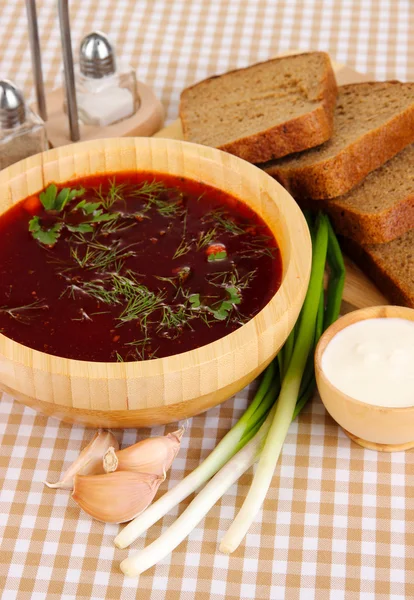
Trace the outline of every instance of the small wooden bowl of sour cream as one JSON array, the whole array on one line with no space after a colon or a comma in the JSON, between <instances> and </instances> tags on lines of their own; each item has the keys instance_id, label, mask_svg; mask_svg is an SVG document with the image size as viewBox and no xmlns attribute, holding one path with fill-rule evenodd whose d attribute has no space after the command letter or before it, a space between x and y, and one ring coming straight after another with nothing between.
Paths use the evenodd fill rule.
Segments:
<instances>
[{"instance_id":1,"label":"small wooden bowl of sour cream","mask_svg":"<svg viewBox=\"0 0 414 600\"><path fill-rule=\"evenodd\" d=\"M370 449L392 452L414 448L414 309L395 306L379 306L362 309L346 314L328 328L319 341L315 354L315 368L318 390L327 411L351 439L362 446Z\"/></svg>"}]
</instances>

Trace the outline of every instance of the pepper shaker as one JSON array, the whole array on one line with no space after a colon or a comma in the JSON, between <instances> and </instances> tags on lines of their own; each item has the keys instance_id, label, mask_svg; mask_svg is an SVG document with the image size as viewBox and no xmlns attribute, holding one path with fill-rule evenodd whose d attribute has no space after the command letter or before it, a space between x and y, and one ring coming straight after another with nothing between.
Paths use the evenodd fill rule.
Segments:
<instances>
[{"instance_id":1,"label":"pepper shaker","mask_svg":"<svg viewBox=\"0 0 414 600\"><path fill-rule=\"evenodd\" d=\"M43 121L32 109L27 106L20 90L10 80L0 80L0 170L20 160L48 149L48 144L45 125Z\"/></svg>"},{"instance_id":2,"label":"pepper shaker","mask_svg":"<svg viewBox=\"0 0 414 600\"><path fill-rule=\"evenodd\" d=\"M130 66L120 64L118 68L114 49L106 36L98 30L86 36L82 41L80 47L79 64L75 66L75 84L78 108L79 118L83 124L88 125L103 127L117 123L129 118L136 113L140 105L135 70Z\"/></svg>"}]
</instances>

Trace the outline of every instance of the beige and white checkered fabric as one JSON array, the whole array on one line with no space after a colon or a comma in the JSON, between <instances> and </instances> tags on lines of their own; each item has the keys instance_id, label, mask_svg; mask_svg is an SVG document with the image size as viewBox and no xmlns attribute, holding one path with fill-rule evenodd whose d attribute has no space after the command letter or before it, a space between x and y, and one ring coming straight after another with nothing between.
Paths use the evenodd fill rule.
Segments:
<instances>
[{"instance_id":1,"label":"beige and white checkered fabric","mask_svg":"<svg viewBox=\"0 0 414 600\"><path fill-rule=\"evenodd\" d=\"M2 600L250 600L414 600L414 453L379 454L353 445L315 400L291 427L271 489L263 509L242 546L231 558L218 553L217 544L245 495L252 473L246 474L169 558L136 580L124 578L117 567L127 552L114 549L112 541L119 527L100 524L80 512L67 493L44 488L42 479L58 479L94 432L41 416L3 396L0 402L0 592ZM167 108L168 121L176 117L180 89L206 76L264 59L291 48L328 50L333 58L382 79L414 80L414 3L407 0L283 0L147 0L75 0L70 2L74 48L85 33L98 28L109 34L121 55L137 67L139 78L152 85ZM230 427L246 405L254 389L246 389L235 398L201 416L192 419L164 490L194 468ZM0 0L0 76L14 79L30 96L32 89L24 0ZM38 0L39 23L42 39L44 71L48 90L59 84L61 59L55 0ZM133 546L135 550L150 542L182 511L185 503L153 528ZM127 446L150 432L126 430L117 434L122 444Z\"/></svg>"}]
</instances>

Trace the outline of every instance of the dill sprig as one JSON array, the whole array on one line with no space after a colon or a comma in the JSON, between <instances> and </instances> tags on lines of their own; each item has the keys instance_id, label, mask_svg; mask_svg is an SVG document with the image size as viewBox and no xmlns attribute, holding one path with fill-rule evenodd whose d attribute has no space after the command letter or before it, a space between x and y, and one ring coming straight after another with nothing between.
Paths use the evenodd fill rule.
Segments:
<instances>
[{"instance_id":1,"label":"dill sprig","mask_svg":"<svg viewBox=\"0 0 414 600\"><path fill-rule=\"evenodd\" d=\"M173 260L183 255L188 253L191 249L192 245L192 241L186 241L187 228L188 206L187 206L183 216L183 229L182 238L173 256Z\"/></svg>"},{"instance_id":2,"label":"dill sprig","mask_svg":"<svg viewBox=\"0 0 414 600\"><path fill-rule=\"evenodd\" d=\"M184 200L183 194L179 192L178 197L172 198L168 196L173 192L176 193L176 190L167 187L164 183L153 180L152 182L143 182L140 187L136 188L131 191L131 195L142 199L145 203L143 210L144 213L153 208L157 210L159 214L165 217L173 217L183 215L185 211L183 204Z\"/></svg>"},{"instance_id":3,"label":"dill sprig","mask_svg":"<svg viewBox=\"0 0 414 600\"><path fill-rule=\"evenodd\" d=\"M165 217L172 217L182 215L184 214L185 209L183 206L183 201L181 196L176 200L157 198L156 196L148 198L146 206L144 210L148 210L153 207L157 210L159 214Z\"/></svg>"},{"instance_id":4,"label":"dill sprig","mask_svg":"<svg viewBox=\"0 0 414 600\"><path fill-rule=\"evenodd\" d=\"M257 258L261 256L267 256L273 259L277 248L266 247L260 246L256 244L252 244L246 243L246 250L241 250L237 252L237 256L244 258Z\"/></svg>"},{"instance_id":5,"label":"dill sprig","mask_svg":"<svg viewBox=\"0 0 414 600\"><path fill-rule=\"evenodd\" d=\"M179 281L177 276L172 277L162 276L157 276L156 274L155 278L161 281L163 281L169 283L175 288L179 285Z\"/></svg>"},{"instance_id":6,"label":"dill sprig","mask_svg":"<svg viewBox=\"0 0 414 600\"><path fill-rule=\"evenodd\" d=\"M270 246L269 243L274 237L263 234L259 234L261 235L256 235L250 239L242 241L242 245L247 249L238 251L237 254L238 256L247 257L252 257L256 258L262 256L268 256L273 259L275 255L278 250L275 246Z\"/></svg>"},{"instance_id":7,"label":"dill sprig","mask_svg":"<svg viewBox=\"0 0 414 600\"><path fill-rule=\"evenodd\" d=\"M206 215L205 219L212 220L216 222L218 226L226 231L231 233L234 235L241 235L247 232L231 218L225 214L227 213L222 209L215 209Z\"/></svg>"},{"instance_id":8,"label":"dill sprig","mask_svg":"<svg viewBox=\"0 0 414 600\"><path fill-rule=\"evenodd\" d=\"M183 208L181 200L168 201L158 200L157 202L153 202L156 206L159 213L160 214L165 217L171 217L183 214L184 209Z\"/></svg>"},{"instance_id":9,"label":"dill sprig","mask_svg":"<svg viewBox=\"0 0 414 600\"><path fill-rule=\"evenodd\" d=\"M207 275L207 280L213 285L219 287L227 287L232 286L237 288L240 290L246 289L251 286L251 284L257 273L257 268L254 269L243 275L240 275L238 270L235 266L232 271L222 271Z\"/></svg>"},{"instance_id":10,"label":"dill sprig","mask_svg":"<svg viewBox=\"0 0 414 600\"><path fill-rule=\"evenodd\" d=\"M102 302L110 305L119 304L120 300L113 290L104 288L104 280L96 280L92 281L86 281L81 284L82 285L72 284L67 288L69 294L73 299L77 293L83 293L93 298L99 302Z\"/></svg>"},{"instance_id":11,"label":"dill sprig","mask_svg":"<svg viewBox=\"0 0 414 600\"><path fill-rule=\"evenodd\" d=\"M173 330L180 329L186 325L191 328L190 320L196 316L187 305L180 305L173 307L165 304L162 308L162 313L159 325L157 331L164 329L168 329Z\"/></svg>"},{"instance_id":12,"label":"dill sprig","mask_svg":"<svg viewBox=\"0 0 414 600\"><path fill-rule=\"evenodd\" d=\"M159 348L159 347L154 350L146 347L151 344L151 339L146 336L142 339L132 341L127 343L126 345L131 347L127 354L127 358L131 357L139 360L144 360L148 358L156 358L156 354Z\"/></svg>"},{"instance_id":13,"label":"dill sprig","mask_svg":"<svg viewBox=\"0 0 414 600\"><path fill-rule=\"evenodd\" d=\"M118 271L111 274L111 281L114 292L119 295L129 300L135 297L137 293L137 289L141 293L144 289L149 290L145 286L138 282L136 278L137 274L136 274L130 270L128 270L125 275L121 275Z\"/></svg>"},{"instance_id":14,"label":"dill sprig","mask_svg":"<svg viewBox=\"0 0 414 600\"><path fill-rule=\"evenodd\" d=\"M170 277L166 276L155 276L155 278L161 281L171 284L174 288L176 293L175 294L173 300L176 300L180 293L184 298L188 298L188 294L183 287L185 282L189 277L191 272L191 268L187 266L183 266L175 275Z\"/></svg>"},{"instance_id":15,"label":"dill sprig","mask_svg":"<svg viewBox=\"0 0 414 600\"><path fill-rule=\"evenodd\" d=\"M107 236L114 233L119 233L127 230L137 225L138 221L134 218L134 219L129 218L129 215L125 216L120 214L120 216L115 220L107 221L101 224L100 228L96 231L96 235Z\"/></svg>"},{"instance_id":16,"label":"dill sprig","mask_svg":"<svg viewBox=\"0 0 414 600\"><path fill-rule=\"evenodd\" d=\"M151 201L162 193L167 192L170 188L167 188L163 182L158 182L154 180L152 182L146 181L142 183L139 187L135 188L131 191L131 195L141 197L147 201Z\"/></svg>"},{"instance_id":17,"label":"dill sprig","mask_svg":"<svg viewBox=\"0 0 414 600\"><path fill-rule=\"evenodd\" d=\"M200 232L196 243L196 248L198 251L207 246L210 245L217 235L217 227L215 227L205 232L204 231Z\"/></svg>"},{"instance_id":18,"label":"dill sprig","mask_svg":"<svg viewBox=\"0 0 414 600\"><path fill-rule=\"evenodd\" d=\"M210 328L211 328L213 323L216 321L209 313L205 312L201 312L199 316L200 319Z\"/></svg>"},{"instance_id":19,"label":"dill sprig","mask_svg":"<svg viewBox=\"0 0 414 600\"><path fill-rule=\"evenodd\" d=\"M0 307L0 312L6 314L17 321L23 322L23 323L28 321L32 315L30 313L31 311L35 311L49 308L49 306L43 302L45 300L36 300L31 303L24 305L13 307L4 306Z\"/></svg>"},{"instance_id":20,"label":"dill sprig","mask_svg":"<svg viewBox=\"0 0 414 600\"><path fill-rule=\"evenodd\" d=\"M175 259L190 252L192 246L192 242L188 242L184 239L182 239L175 252L173 256L173 259Z\"/></svg>"},{"instance_id":21,"label":"dill sprig","mask_svg":"<svg viewBox=\"0 0 414 600\"><path fill-rule=\"evenodd\" d=\"M118 305L124 305L120 314L116 319L118 323L117 327L133 320L140 320L142 327L146 329L149 317L156 311L163 307L165 296L163 291L152 292L148 287L138 282L135 276L132 272L128 271L126 276L115 272L110 274L105 278L98 279L70 284L64 291L61 296L67 294L74 299L77 294L85 294L92 298L98 302L113 306Z\"/></svg>"},{"instance_id":22,"label":"dill sprig","mask_svg":"<svg viewBox=\"0 0 414 600\"><path fill-rule=\"evenodd\" d=\"M78 267L82 269L89 270L103 271L112 267L119 270L124 260L135 255L135 251L131 250L134 244L122 247L118 245L106 246L96 242L95 245L91 244L87 245L86 249L83 256L77 247L70 247L70 255L75 264L67 268L66 271L71 270Z\"/></svg>"},{"instance_id":23,"label":"dill sprig","mask_svg":"<svg viewBox=\"0 0 414 600\"><path fill-rule=\"evenodd\" d=\"M105 195L102 190L102 185L95 189L94 191L100 202L103 208L108 211L117 201L124 201L124 197L123 193L126 187L126 184L116 184L116 180L115 178L110 181L110 185L107 193Z\"/></svg>"},{"instance_id":24,"label":"dill sprig","mask_svg":"<svg viewBox=\"0 0 414 600\"><path fill-rule=\"evenodd\" d=\"M145 286L141 284L137 284L134 288L134 295L129 298L126 306L117 318L119 322L117 326L118 327L125 323L135 320L140 320L142 327L146 330L148 322L148 319L154 312L162 307L166 295L162 292L155 293L151 291Z\"/></svg>"},{"instance_id":25,"label":"dill sprig","mask_svg":"<svg viewBox=\"0 0 414 600\"><path fill-rule=\"evenodd\" d=\"M89 314L82 308L81 307L79 311L80 317L78 318L72 318L71 321L93 321L93 320Z\"/></svg>"}]
</instances>

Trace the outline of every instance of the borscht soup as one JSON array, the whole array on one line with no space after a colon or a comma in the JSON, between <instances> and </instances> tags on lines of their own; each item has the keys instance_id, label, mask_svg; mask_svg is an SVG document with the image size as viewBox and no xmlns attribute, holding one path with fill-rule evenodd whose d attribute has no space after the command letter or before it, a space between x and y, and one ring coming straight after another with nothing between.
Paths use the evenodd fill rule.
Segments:
<instances>
[{"instance_id":1,"label":"borscht soup","mask_svg":"<svg viewBox=\"0 0 414 600\"><path fill-rule=\"evenodd\" d=\"M149 172L123 172L82 178L60 185L50 184L45 190L18 203L0 217L0 332L23 345L49 354L72 359L105 362L126 362L160 358L191 350L212 342L234 331L252 318L269 302L280 286L282 274L281 255L275 238L263 219L240 200L207 184L176 176Z\"/></svg>"}]
</instances>

